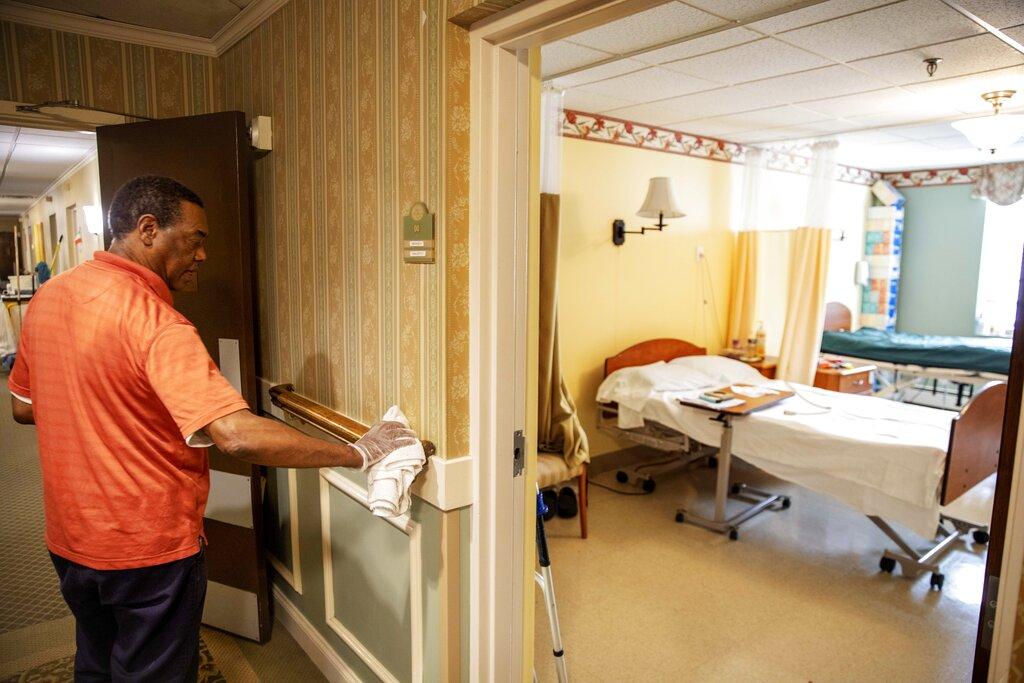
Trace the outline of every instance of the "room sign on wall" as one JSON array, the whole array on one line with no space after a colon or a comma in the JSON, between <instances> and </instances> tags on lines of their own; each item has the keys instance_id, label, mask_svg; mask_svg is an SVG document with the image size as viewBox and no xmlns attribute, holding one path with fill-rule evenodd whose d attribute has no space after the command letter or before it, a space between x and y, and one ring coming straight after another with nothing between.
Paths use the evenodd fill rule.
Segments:
<instances>
[{"instance_id":1,"label":"room sign on wall","mask_svg":"<svg viewBox=\"0 0 1024 683\"><path fill-rule=\"evenodd\" d=\"M435 262L435 232L434 215L429 212L425 203L419 202L412 206L403 219L403 257L405 263L412 263L431 264Z\"/></svg>"}]
</instances>

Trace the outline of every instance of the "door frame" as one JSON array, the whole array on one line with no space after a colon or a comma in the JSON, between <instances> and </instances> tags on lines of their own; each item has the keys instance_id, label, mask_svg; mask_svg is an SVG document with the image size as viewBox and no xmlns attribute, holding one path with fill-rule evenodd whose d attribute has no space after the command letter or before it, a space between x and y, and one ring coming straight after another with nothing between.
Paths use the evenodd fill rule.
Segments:
<instances>
[{"instance_id":1,"label":"door frame","mask_svg":"<svg viewBox=\"0 0 1024 683\"><path fill-rule=\"evenodd\" d=\"M528 326L530 203L530 49L660 4L664 0L538 0L520 5L471 25L470 140L470 445L474 460L470 577L470 676L472 681L529 681L532 667L532 623L532 565L524 539L533 522L532 499L524 476L513 476L513 433L526 427L526 369ZM1008 670L1016 604L1024 554L1024 496L1019 480L1021 437L1009 457L1017 463L1009 485L1001 486L1010 512L1001 565L1003 584L996 615L992 651L986 665L988 681ZM1008 405L1020 409L1019 400Z\"/></svg>"},{"instance_id":2,"label":"door frame","mask_svg":"<svg viewBox=\"0 0 1024 683\"><path fill-rule=\"evenodd\" d=\"M532 625L533 548L524 541L532 537L534 518L531 469L525 467L526 476L513 474L516 431L525 431L527 424L527 368L528 348L531 150L530 49L566 36L660 4L665 0L543 0L528 2L470 26L470 219L470 446L474 459L470 576L470 678L474 681L529 681L532 675Z\"/></svg>"}]
</instances>

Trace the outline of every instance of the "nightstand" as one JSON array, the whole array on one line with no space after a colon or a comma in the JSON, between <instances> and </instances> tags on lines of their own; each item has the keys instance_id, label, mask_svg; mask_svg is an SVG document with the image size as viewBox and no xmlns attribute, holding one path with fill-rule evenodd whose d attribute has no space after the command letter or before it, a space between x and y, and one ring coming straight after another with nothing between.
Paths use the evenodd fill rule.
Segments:
<instances>
[{"instance_id":1,"label":"nightstand","mask_svg":"<svg viewBox=\"0 0 1024 683\"><path fill-rule=\"evenodd\" d=\"M849 368L818 368L815 375L814 386L820 388L843 393L860 394L870 394L872 390L872 373L877 367L873 365L865 365Z\"/></svg>"},{"instance_id":2,"label":"nightstand","mask_svg":"<svg viewBox=\"0 0 1024 683\"><path fill-rule=\"evenodd\" d=\"M775 379L777 367L777 358L768 356L758 361L745 361L739 356L724 351L721 355L743 362L755 369L768 379Z\"/></svg>"}]
</instances>

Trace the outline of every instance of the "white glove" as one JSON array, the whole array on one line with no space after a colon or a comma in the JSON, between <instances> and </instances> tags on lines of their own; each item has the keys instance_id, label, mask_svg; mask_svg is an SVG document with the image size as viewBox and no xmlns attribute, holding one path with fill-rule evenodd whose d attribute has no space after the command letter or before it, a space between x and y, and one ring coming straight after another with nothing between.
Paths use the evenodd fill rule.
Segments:
<instances>
[{"instance_id":1,"label":"white glove","mask_svg":"<svg viewBox=\"0 0 1024 683\"><path fill-rule=\"evenodd\" d=\"M385 421L376 424L360 439L352 445L363 458L363 464L360 470L365 470L399 448L415 444L417 440L414 432L399 422Z\"/></svg>"}]
</instances>

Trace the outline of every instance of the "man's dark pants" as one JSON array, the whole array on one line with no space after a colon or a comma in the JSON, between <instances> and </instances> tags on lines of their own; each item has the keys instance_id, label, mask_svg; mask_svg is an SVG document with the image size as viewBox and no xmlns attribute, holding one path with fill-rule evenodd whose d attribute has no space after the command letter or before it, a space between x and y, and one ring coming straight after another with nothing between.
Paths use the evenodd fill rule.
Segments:
<instances>
[{"instance_id":1,"label":"man's dark pants","mask_svg":"<svg viewBox=\"0 0 1024 683\"><path fill-rule=\"evenodd\" d=\"M75 683L98 681L139 681L182 682L196 680L199 662L199 631L207 584L205 545L201 543L199 552L190 557L155 566L121 570L94 570L50 553L58 575L63 596L76 619Z\"/></svg>"}]
</instances>

